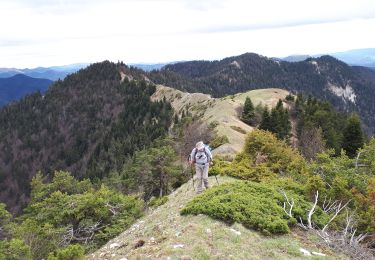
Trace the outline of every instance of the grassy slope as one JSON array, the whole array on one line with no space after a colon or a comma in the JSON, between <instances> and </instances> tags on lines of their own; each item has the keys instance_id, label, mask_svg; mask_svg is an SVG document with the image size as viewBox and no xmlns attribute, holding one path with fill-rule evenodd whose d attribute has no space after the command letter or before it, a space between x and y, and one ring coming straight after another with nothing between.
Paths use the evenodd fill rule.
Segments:
<instances>
[{"instance_id":1,"label":"grassy slope","mask_svg":"<svg viewBox=\"0 0 375 260\"><path fill-rule=\"evenodd\" d=\"M222 222L214 220L204 215L192 216L179 216L180 209L195 196L191 180L170 195L167 203L155 209L150 211L127 230L96 252L87 256L87 259L299 259L304 258L299 251L300 247L311 251L322 252L329 255L321 259L346 259L345 257L336 255L326 247L319 245L319 239L315 236L296 229L293 233L280 236L265 237L257 232L247 229L239 224L229 226ZM232 178L219 176L219 183L232 182ZM145 241L143 246L135 248L138 241ZM216 182L214 178L210 176L210 182L213 186ZM114 246L114 242L118 244L118 247L110 249L110 245ZM317 257L309 257L309 259L320 259Z\"/></svg>"},{"instance_id":2,"label":"grassy slope","mask_svg":"<svg viewBox=\"0 0 375 260\"><path fill-rule=\"evenodd\" d=\"M274 88L270 89L264 89L254 90L229 96L222 98L213 98L209 95L198 93L187 93L171 88L159 85L156 92L153 96L154 99L161 99L164 97L172 103L173 108L177 111L188 108L191 113L199 115L201 118L209 123L215 121L219 122L217 129L219 135L226 135L231 143L223 145L214 151L215 154L226 155L232 155L241 151L245 138L245 134L238 132L231 127L238 127L247 132L251 131L253 128L239 120L236 109L243 105L246 97L250 97L255 106L260 103L269 107L275 106L279 99L284 99L288 92L288 91Z\"/></svg>"}]
</instances>

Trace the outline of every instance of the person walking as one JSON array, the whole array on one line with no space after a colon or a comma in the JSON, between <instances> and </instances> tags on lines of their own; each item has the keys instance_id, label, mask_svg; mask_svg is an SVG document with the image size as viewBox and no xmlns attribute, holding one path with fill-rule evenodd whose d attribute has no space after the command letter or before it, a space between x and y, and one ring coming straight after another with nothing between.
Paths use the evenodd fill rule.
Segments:
<instances>
[{"instance_id":1,"label":"person walking","mask_svg":"<svg viewBox=\"0 0 375 260\"><path fill-rule=\"evenodd\" d=\"M209 165L213 163L213 157L209 148L201 141L197 143L195 147L192 151L190 155L190 159L189 161L190 165L195 164L196 175L197 177L198 182L197 189L197 193L201 193L203 189L203 185L201 184L205 184L204 185L207 190L209 188L208 175Z\"/></svg>"}]
</instances>

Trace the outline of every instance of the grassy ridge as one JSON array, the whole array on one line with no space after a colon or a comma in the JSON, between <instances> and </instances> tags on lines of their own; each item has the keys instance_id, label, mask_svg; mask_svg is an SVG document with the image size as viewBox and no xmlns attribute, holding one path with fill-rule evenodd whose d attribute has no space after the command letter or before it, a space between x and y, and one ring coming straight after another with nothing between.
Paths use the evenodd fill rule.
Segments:
<instances>
[{"instance_id":1,"label":"grassy ridge","mask_svg":"<svg viewBox=\"0 0 375 260\"><path fill-rule=\"evenodd\" d=\"M196 196L191 180L169 195L168 202L150 211L142 218L116 238L110 241L98 251L87 256L87 259L119 259L123 257L129 259L166 259L170 257L174 259L288 259L301 259L303 253L299 252L300 247L312 251L322 252L328 255L323 259L348 259L344 256L335 254L328 248L316 242L320 240L313 234L294 232L287 234L275 236L266 236L245 227L241 224L227 224L204 215L193 215L181 216L180 212L183 207ZM237 182L232 177L218 176L219 184ZM214 177L210 177L209 181L213 186L217 185ZM143 246L135 247L142 240Z\"/></svg>"}]
</instances>

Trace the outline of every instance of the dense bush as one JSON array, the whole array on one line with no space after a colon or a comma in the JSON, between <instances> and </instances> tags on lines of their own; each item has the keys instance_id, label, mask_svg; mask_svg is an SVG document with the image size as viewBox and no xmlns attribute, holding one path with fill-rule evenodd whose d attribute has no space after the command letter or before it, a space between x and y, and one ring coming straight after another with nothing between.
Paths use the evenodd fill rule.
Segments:
<instances>
[{"instance_id":1,"label":"dense bush","mask_svg":"<svg viewBox=\"0 0 375 260\"><path fill-rule=\"evenodd\" d=\"M215 158L214 163L209 169L209 176L218 175L225 175L228 169L229 167L230 169L231 164L230 162L223 160L219 158Z\"/></svg>"},{"instance_id":2,"label":"dense bush","mask_svg":"<svg viewBox=\"0 0 375 260\"><path fill-rule=\"evenodd\" d=\"M91 250L100 246L110 239L117 235L143 214L143 202L135 196L127 196L110 189L103 185L95 190L88 180L77 181L68 172L56 172L52 182L46 184L41 175L37 175L32 182L32 196L31 201L24 214L10 224L9 230L13 238L23 241L30 249L33 259L40 259L45 258L52 252L56 252L51 255L52 259L75 259L67 257L72 254L76 256L82 251L79 246L68 246L78 244L85 250Z\"/></svg>"},{"instance_id":3,"label":"dense bush","mask_svg":"<svg viewBox=\"0 0 375 260\"><path fill-rule=\"evenodd\" d=\"M358 233L375 233L375 223L374 219L375 213L375 178L373 174L375 170L374 159L375 161L375 140L372 138L369 143L359 150L360 154L358 160L349 158L344 152L339 156L334 156L334 151L328 151L317 155L316 161L310 165L311 177L306 180L306 192L311 194L313 190L319 190L322 198L329 198L333 200L344 201L350 201L349 207L357 223L356 227Z\"/></svg>"},{"instance_id":4,"label":"dense bush","mask_svg":"<svg viewBox=\"0 0 375 260\"><path fill-rule=\"evenodd\" d=\"M79 245L75 244L77 245L71 245L65 248L57 250L56 252L52 253L48 256L48 260L79 260L84 259L84 255L85 251L83 247Z\"/></svg>"},{"instance_id":5,"label":"dense bush","mask_svg":"<svg viewBox=\"0 0 375 260\"><path fill-rule=\"evenodd\" d=\"M270 132L262 130L256 130L249 133L246 139L244 150L239 154L237 156L232 164L224 170L221 173L242 179L249 180L259 181L277 176L290 176L296 179L304 179L307 175L307 166L305 160L294 150L284 142L279 140Z\"/></svg>"},{"instance_id":6,"label":"dense bush","mask_svg":"<svg viewBox=\"0 0 375 260\"><path fill-rule=\"evenodd\" d=\"M305 200L303 195L296 193L292 184L294 182L289 180L285 182L280 182L272 184L264 184L245 181L238 181L231 183L224 184L211 188L191 201L186 206L180 213L184 215L189 214L205 214L216 219L221 220L230 224L236 222L244 224L246 227L253 228L267 234L281 234L289 232L289 225L296 224L296 218L306 220L306 210L312 206ZM289 218L283 210L282 206L285 199L279 191L282 187L290 198L294 199L296 206L292 210L293 218ZM317 225L322 225L328 220L326 215L319 207L314 215L314 220Z\"/></svg>"},{"instance_id":7,"label":"dense bush","mask_svg":"<svg viewBox=\"0 0 375 260\"><path fill-rule=\"evenodd\" d=\"M176 152L170 144L165 140L159 142L154 142L153 147L136 152L133 157L129 159L127 163L123 165L123 169L118 172L112 172L109 177L103 180L108 186L115 189L120 192L127 193L142 193L144 200L148 200L152 197L168 195L173 189L184 183L186 177L181 172L181 166L177 163L178 157Z\"/></svg>"},{"instance_id":8,"label":"dense bush","mask_svg":"<svg viewBox=\"0 0 375 260\"><path fill-rule=\"evenodd\" d=\"M244 180L250 180L271 185L277 190L281 189L291 191L308 201L314 201L317 190L319 193L318 206L323 207L329 201L344 204L348 202L348 211L355 221L356 234L374 233L375 229L374 217L375 213L375 179L373 175L375 167L375 142L373 138L361 149L356 159L351 159L343 152L338 156L331 150L318 154L315 161L308 163L295 151L268 132L256 130L248 134L243 152L238 155L232 163L216 160L215 165L210 168L210 175L229 175ZM330 225L331 229L340 231L346 226L346 211L343 210ZM323 215L312 220L316 224L323 223L328 220ZM306 211L301 211L294 209L293 214L299 213L302 219L306 218ZM205 203L201 212L221 218L210 211L204 211ZM197 206L194 205L192 212L197 212ZM209 196L216 197L211 192ZM233 219L237 221L241 219Z\"/></svg>"},{"instance_id":9,"label":"dense bush","mask_svg":"<svg viewBox=\"0 0 375 260\"><path fill-rule=\"evenodd\" d=\"M20 239L12 239L8 241L0 241L0 259L13 260L29 260L33 259L32 256L30 248L28 245L26 245L24 241Z\"/></svg>"}]
</instances>

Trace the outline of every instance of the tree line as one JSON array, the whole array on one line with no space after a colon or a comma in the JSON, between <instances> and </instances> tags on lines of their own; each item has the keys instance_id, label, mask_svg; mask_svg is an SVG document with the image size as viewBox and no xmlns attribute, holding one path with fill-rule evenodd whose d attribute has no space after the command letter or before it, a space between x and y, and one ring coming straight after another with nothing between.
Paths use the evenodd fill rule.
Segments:
<instances>
[{"instance_id":1,"label":"tree line","mask_svg":"<svg viewBox=\"0 0 375 260\"><path fill-rule=\"evenodd\" d=\"M358 149L362 148L366 137L362 128L361 121L358 115L354 113L349 115L335 111L330 103L321 101L310 96L307 98L300 94L294 100L294 96L289 94L284 101L290 108L284 108L282 100L279 100L275 107L270 109L266 106L259 105L255 108L250 98L246 97L241 118L242 121L248 124L273 133L280 139L289 142L292 135L291 119L296 122L295 134L298 141L297 147L304 156L309 159L313 159L317 153L327 149L333 149L338 156L343 149L349 157L353 158L357 153Z\"/></svg>"}]
</instances>

